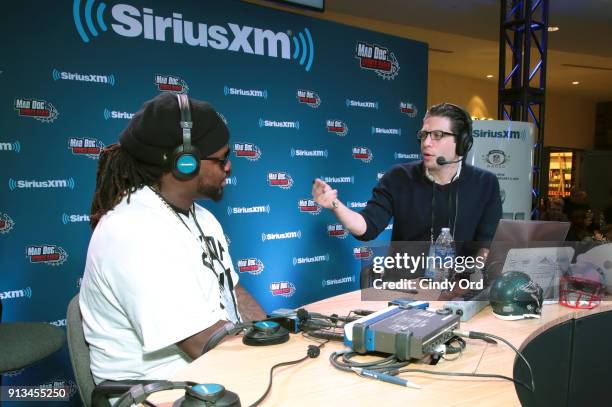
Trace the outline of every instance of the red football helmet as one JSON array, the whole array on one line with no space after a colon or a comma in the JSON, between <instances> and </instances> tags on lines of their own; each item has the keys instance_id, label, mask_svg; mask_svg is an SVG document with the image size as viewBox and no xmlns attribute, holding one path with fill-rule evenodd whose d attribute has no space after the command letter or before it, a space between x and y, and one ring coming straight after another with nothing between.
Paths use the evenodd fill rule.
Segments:
<instances>
[{"instance_id":1,"label":"red football helmet","mask_svg":"<svg viewBox=\"0 0 612 407\"><path fill-rule=\"evenodd\" d=\"M560 279L560 285L559 300L560 304L573 308L584 309L590 309L599 305L605 292L605 276L602 270L597 266L587 261L571 264L567 274Z\"/></svg>"}]
</instances>

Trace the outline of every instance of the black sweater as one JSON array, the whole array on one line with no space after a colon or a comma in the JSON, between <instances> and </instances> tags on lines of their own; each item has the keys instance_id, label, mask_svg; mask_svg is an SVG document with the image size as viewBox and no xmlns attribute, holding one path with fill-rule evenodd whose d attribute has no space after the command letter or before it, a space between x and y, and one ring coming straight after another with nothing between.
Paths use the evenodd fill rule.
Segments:
<instances>
[{"instance_id":1,"label":"black sweater","mask_svg":"<svg viewBox=\"0 0 612 407\"><path fill-rule=\"evenodd\" d=\"M438 235L442 227L450 227L455 241L462 242L481 241L486 242L491 241L502 213L499 184L497 178L493 173L463 163L459 178L451 183L443 186L435 184L426 178L421 161L396 165L383 176L373 191L372 196L365 208L360 212L367 224L366 232L356 239L367 241L376 238L385 228L393 216L392 241L429 241L432 221L432 205L433 209L434 240Z\"/></svg>"}]
</instances>

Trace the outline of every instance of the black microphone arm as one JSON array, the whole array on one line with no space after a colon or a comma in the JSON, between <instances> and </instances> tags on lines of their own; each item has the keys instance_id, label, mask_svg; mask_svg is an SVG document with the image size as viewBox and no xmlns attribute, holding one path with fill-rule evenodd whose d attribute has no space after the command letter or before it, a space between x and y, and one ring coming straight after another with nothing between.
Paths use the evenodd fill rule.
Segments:
<instances>
[{"instance_id":1,"label":"black microphone arm","mask_svg":"<svg viewBox=\"0 0 612 407\"><path fill-rule=\"evenodd\" d=\"M446 158L442 156L438 156L436 160L436 163L439 165L444 165L458 163L462 161L463 159L462 157L457 160L451 161L446 160Z\"/></svg>"}]
</instances>

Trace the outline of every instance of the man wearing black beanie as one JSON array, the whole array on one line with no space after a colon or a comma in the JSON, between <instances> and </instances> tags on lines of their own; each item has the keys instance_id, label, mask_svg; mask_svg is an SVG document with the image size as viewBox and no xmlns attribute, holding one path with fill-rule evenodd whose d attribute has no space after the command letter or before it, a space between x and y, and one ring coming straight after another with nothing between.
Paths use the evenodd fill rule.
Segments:
<instances>
[{"instance_id":1,"label":"man wearing black beanie","mask_svg":"<svg viewBox=\"0 0 612 407\"><path fill-rule=\"evenodd\" d=\"M119 137L119 143L107 147L100 156L91 217L93 230L80 292L80 303L85 337L90 346L91 368L96 383L106 380L151 379L167 379L210 347L210 340L237 323L265 318L265 314L255 300L239 285L221 225L211 213L196 203L196 199L221 200L225 182L231 171L228 142L229 132L224 122L208 103L165 92L145 103ZM193 174L184 177L176 167L184 147L192 148ZM181 114L179 103L189 104L191 124Z\"/></svg>"}]
</instances>

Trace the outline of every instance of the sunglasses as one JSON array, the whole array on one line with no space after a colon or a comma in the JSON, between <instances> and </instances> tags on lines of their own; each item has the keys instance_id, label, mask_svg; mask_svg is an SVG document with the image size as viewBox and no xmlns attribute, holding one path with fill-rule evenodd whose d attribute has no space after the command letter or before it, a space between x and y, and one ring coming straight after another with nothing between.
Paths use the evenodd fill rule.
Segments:
<instances>
[{"instance_id":1,"label":"sunglasses","mask_svg":"<svg viewBox=\"0 0 612 407\"><path fill-rule=\"evenodd\" d=\"M201 158L201 160L215 161L216 162L223 168L225 167L230 159L230 155L231 151L229 148L228 150L223 157L209 157Z\"/></svg>"}]
</instances>

